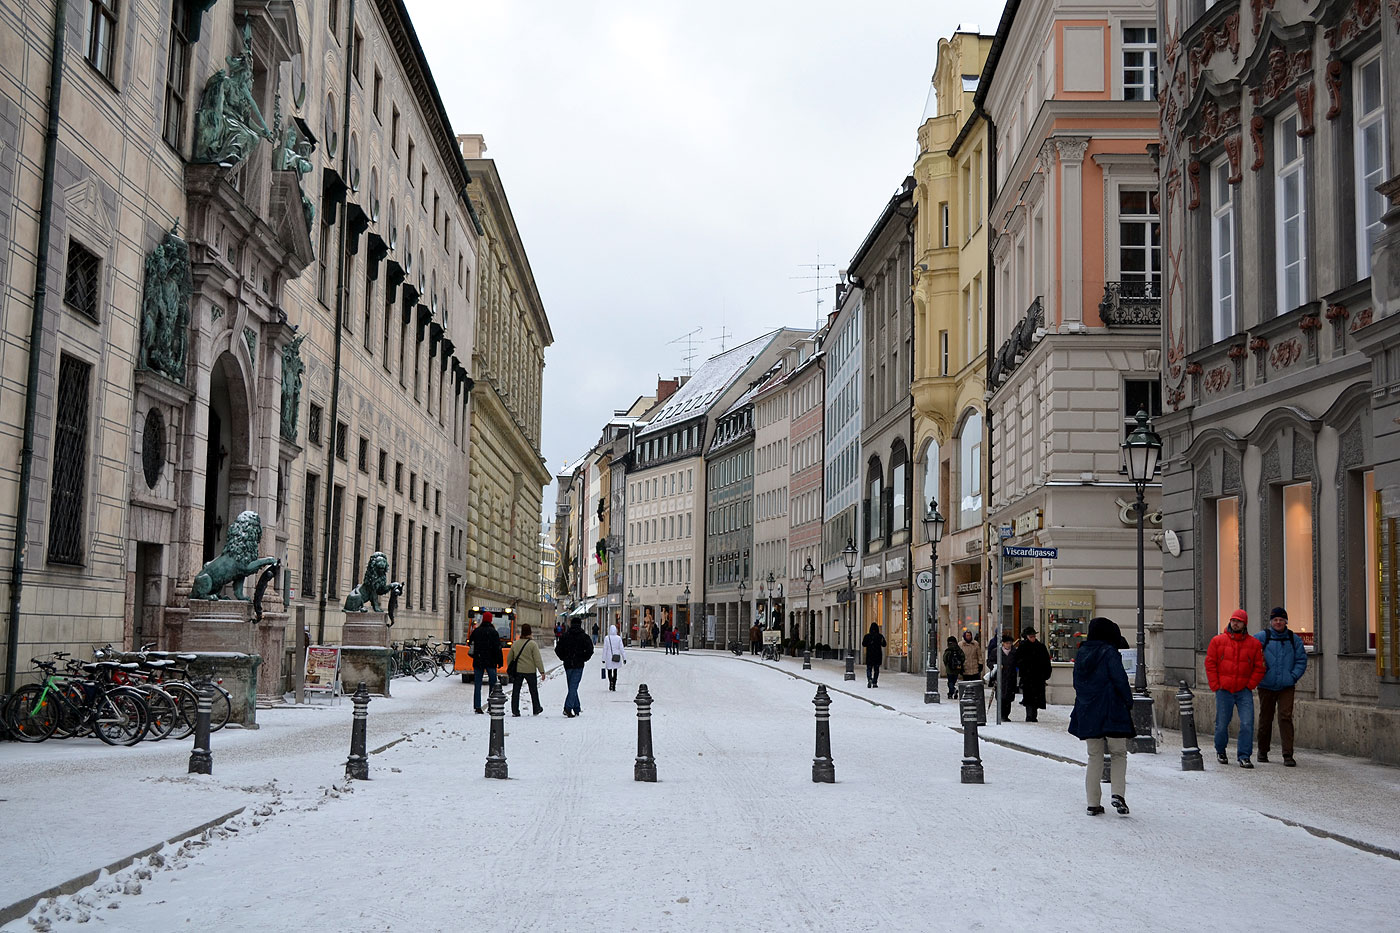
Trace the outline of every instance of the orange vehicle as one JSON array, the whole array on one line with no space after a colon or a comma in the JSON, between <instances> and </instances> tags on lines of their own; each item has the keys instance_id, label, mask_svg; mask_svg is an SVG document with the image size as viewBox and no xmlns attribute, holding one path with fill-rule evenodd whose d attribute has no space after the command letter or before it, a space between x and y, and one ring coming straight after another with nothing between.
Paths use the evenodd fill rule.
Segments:
<instances>
[{"instance_id":1,"label":"orange vehicle","mask_svg":"<svg viewBox=\"0 0 1400 933\"><path fill-rule=\"evenodd\" d=\"M484 613L489 612L501 642L502 650L502 658L498 671L498 677L504 681L506 666L506 659L517 632L517 618L514 608L473 607L468 614L468 638L481 622ZM460 673L464 684L473 681L475 669L473 660L468 653L468 644L457 644L454 648L454 671Z\"/></svg>"}]
</instances>

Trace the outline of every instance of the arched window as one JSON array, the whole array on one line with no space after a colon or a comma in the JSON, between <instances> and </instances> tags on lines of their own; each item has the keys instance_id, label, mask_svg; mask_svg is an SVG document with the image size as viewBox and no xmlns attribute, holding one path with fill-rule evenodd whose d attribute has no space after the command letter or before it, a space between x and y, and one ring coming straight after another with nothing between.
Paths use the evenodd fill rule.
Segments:
<instances>
[{"instance_id":1,"label":"arched window","mask_svg":"<svg viewBox=\"0 0 1400 933\"><path fill-rule=\"evenodd\" d=\"M921 501L917 504L921 514L926 510L930 500L937 499L939 495L940 473L940 448L937 440L930 438L926 443L920 462L921 480Z\"/></svg>"},{"instance_id":2,"label":"arched window","mask_svg":"<svg viewBox=\"0 0 1400 933\"><path fill-rule=\"evenodd\" d=\"M908 454L903 442L897 440L891 453L890 498L889 530L891 534L906 531L909 526L909 520L907 494L908 468Z\"/></svg>"},{"instance_id":3,"label":"arched window","mask_svg":"<svg viewBox=\"0 0 1400 933\"><path fill-rule=\"evenodd\" d=\"M872 457L868 463L867 478L867 496L864 503L866 516L866 544L868 549L878 549L883 547L885 538L883 518L885 512L884 503L884 478L882 465L878 457Z\"/></svg>"},{"instance_id":4,"label":"arched window","mask_svg":"<svg viewBox=\"0 0 1400 933\"><path fill-rule=\"evenodd\" d=\"M959 529L969 528L981 523L983 506L982 487L982 453L983 417L974 410L965 417L958 439L959 459Z\"/></svg>"}]
</instances>

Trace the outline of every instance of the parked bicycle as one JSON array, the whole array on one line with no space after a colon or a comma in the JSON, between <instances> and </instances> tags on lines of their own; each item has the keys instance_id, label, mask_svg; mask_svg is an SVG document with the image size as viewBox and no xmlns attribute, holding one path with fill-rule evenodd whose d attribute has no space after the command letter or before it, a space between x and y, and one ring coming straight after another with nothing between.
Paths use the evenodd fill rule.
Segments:
<instances>
[{"instance_id":1,"label":"parked bicycle","mask_svg":"<svg viewBox=\"0 0 1400 933\"><path fill-rule=\"evenodd\" d=\"M67 652L56 652L49 658L36 658L31 661L43 677L41 682L22 686L12 695L3 712L15 738L24 742L41 742L55 735L66 737L91 733L108 745L134 745L148 733L149 712L143 696L134 688L105 684L95 677L81 678L79 672L92 667L69 657ZM66 667L62 674L58 669L60 662Z\"/></svg>"}]
</instances>

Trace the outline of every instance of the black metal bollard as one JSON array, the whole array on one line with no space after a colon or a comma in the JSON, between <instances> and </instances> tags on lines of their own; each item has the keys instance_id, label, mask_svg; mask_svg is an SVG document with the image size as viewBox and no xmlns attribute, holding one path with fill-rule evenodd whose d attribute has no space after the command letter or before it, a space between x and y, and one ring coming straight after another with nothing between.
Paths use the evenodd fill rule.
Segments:
<instances>
[{"instance_id":1,"label":"black metal bollard","mask_svg":"<svg viewBox=\"0 0 1400 933\"><path fill-rule=\"evenodd\" d=\"M816 753L812 769L812 779L814 783L835 783L834 766L831 754L829 718L829 708L831 701L825 685L819 685L813 701L816 708Z\"/></svg>"},{"instance_id":2,"label":"black metal bollard","mask_svg":"<svg viewBox=\"0 0 1400 933\"><path fill-rule=\"evenodd\" d=\"M1181 680L1177 697L1180 710L1183 746L1181 766L1182 771L1204 771L1202 754L1199 748L1194 715L1194 697L1185 680Z\"/></svg>"},{"instance_id":3,"label":"black metal bollard","mask_svg":"<svg viewBox=\"0 0 1400 933\"><path fill-rule=\"evenodd\" d=\"M960 681L956 684L961 704L961 696L969 695L974 696L977 713L977 725L982 726L987 726L986 709L986 685L979 679Z\"/></svg>"},{"instance_id":4,"label":"black metal bollard","mask_svg":"<svg viewBox=\"0 0 1400 933\"><path fill-rule=\"evenodd\" d=\"M638 750L634 768L634 782L657 782L657 773L653 750L651 726L651 706L653 701L646 684L641 684L634 702L637 706L638 726Z\"/></svg>"},{"instance_id":5,"label":"black metal bollard","mask_svg":"<svg viewBox=\"0 0 1400 933\"><path fill-rule=\"evenodd\" d=\"M348 780L369 780L367 744L367 707L370 700L366 682L360 681L358 687L351 698L354 707L352 727L351 750L346 762L346 776Z\"/></svg>"},{"instance_id":6,"label":"black metal bollard","mask_svg":"<svg viewBox=\"0 0 1400 933\"><path fill-rule=\"evenodd\" d=\"M489 750L485 768L485 778L508 779L508 769L504 746L504 719L505 695L499 682L489 691L488 706L490 717L490 727Z\"/></svg>"},{"instance_id":7,"label":"black metal bollard","mask_svg":"<svg viewBox=\"0 0 1400 933\"><path fill-rule=\"evenodd\" d=\"M210 721L212 702L212 688L207 682L198 684L197 713L194 745L189 760L187 773L212 775L212 753L210 749Z\"/></svg>"},{"instance_id":8,"label":"black metal bollard","mask_svg":"<svg viewBox=\"0 0 1400 933\"><path fill-rule=\"evenodd\" d=\"M853 652L850 648L846 648L844 681L855 681L855 670L854 672L855 657Z\"/></svg>"},{"instance_id":9,"label":"black metal bollard","mask_svg":"<svg viewBox=\"0 0 1400 933\"><path fill-rule=\"evenodd\" d=\"M811 670L811 649L808 645L804 650L802 670Z\"/></svg>"},{"instance_id":10,"label":"black metal bollard","mask_svg":"<svg viewBox=\"0 0 1400 933\"><path fill-rule=\"evenodd\" d=\"M976 692L970 689L966 689L961 692L959 699L960 716L964 733L964 752L961 768L961 784L984 784L984 773L980 755L978 736L978 715L981 708Z\"/></svg>"}]
</instances>

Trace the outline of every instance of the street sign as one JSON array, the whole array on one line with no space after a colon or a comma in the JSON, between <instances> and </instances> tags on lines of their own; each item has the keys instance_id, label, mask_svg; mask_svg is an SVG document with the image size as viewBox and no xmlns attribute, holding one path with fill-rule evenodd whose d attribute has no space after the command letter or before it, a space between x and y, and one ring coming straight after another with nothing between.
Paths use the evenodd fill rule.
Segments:
<instances>
[{"instance_id":1,"label":"street sign","mask_svg":"<svg viewBox=\"0 0 1400 933\"><path fill-rule=\"evenodd\" d=\"M1003 556L1012 557L1050 559L1058 559L1058 548L1050 547L1015 546L1002 546Z\"/></svg>"},{"instance_id":2,"label":"street sign","mask_svg":"<svg viewBox=\"0 0 1400 933\"><path fill-rule=\"evenodd\" d=\"M927 570L923 570L918 573L915 579L917 587L921 590L928 591L932 589L933 581L933 575L931 571Z\"/></svg>"},{"instance_id":3,"label":"street sign","mask_svg":"<svg viewBox=\"0 0 1400 933\"><path fill-rule=\"evenodd\" d=\"M1012 525L1003 525L999 527L999 536L1003 539L1007 539L1014 536L1014 531Z\"/></svg>"}]
</instances>

